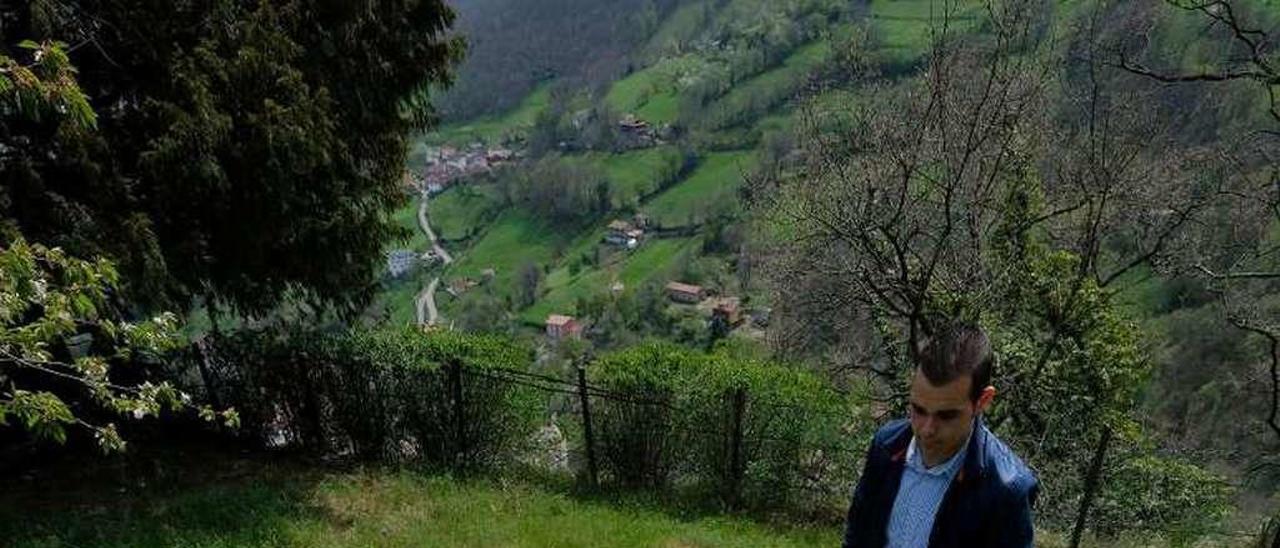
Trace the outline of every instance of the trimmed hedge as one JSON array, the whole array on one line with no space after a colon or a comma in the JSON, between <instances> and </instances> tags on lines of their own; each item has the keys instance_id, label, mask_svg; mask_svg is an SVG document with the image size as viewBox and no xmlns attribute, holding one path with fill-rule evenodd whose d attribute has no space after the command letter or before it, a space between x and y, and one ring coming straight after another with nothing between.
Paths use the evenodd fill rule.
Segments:
<instances>
[{"instance_id":1,"label":"trimmed hedge","mask_svg":"<svg viewBox=\"0 0 1280 548\"><path fill-rule=\"evenodd\" d=\"M221 403L241 409L243 432L273 446L361 460L425 463L458 468L503 466L529 455L550 394L515 380L510 373L528 371L533 354L505 337L408 330L346 333L266 332L239 334L219 344L216 394ZM728 346L707 354L670 343L650 342L602 357L588 368L596 452L602 481L628 488L676 488L719 497L732 507L807 509L846 504L871 421L847 398L810 371L734 353ZM463 405L454 405L458 389Z\"/></svg>"},{"instance_id":2,"label":"trimmed hedge","mask_svg":"<svg viewBox=\"0 0 1280 548\"><path fill-rule=\"evenodd\" d=\"M604 357L593 366L591 383L631 399L593 398L601 466L606 479L628 487L686 486L718 494L729 504L758 507L803 506L833 497L843 500L856 478L861 436L852 429L869 425L845 396L836 392L829 384L806 370L765 361L734 356L724 349L707 355L665 342L650 342Z\"/></svg>"},{"instance_id":3,"label":"trimmed hedge","mask_svg":"<svg viewBox=\"0 0 1280 548\"><path fill-rule=\"evenodd\" d=\"M533 359L529 351L500 338L443 332L426 335L412 328L394 331L360 331L347 333L275 332L242 333L219 343L219 399L241 409L245 431L268 444L364 460L411 461L466 467L496 465L517 454L536 428L544 398L532 389L491 378L484 371L495 368L522 368ZM454 405L455 388L460 390L462 405Z\"/></svg>"}]
</instances>

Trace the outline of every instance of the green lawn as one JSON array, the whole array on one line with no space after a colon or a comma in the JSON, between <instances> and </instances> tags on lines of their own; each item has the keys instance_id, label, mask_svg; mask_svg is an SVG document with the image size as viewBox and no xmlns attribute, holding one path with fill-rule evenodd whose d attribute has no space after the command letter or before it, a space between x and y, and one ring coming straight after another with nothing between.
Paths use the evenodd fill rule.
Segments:
<instances>
[{"instance_id":1,"label":"green lawn","mask_svg":"<svg viewBox=\"0 0 1280 548\"><path fill-rule=\"evenodd\" d=\"M657 59L679 51L685 43L696 38L707 24L707 17L710 13L708 0L683 3L664 20L661 25L641 51L641 57L648 59Z\"/></svg>"},{"instance_id":2,"label":"green lawn","mask_svg":"<svg viewBox=\"0 0 1280 548\"><path fill-rule=\"evenodd\" d=\"M660 277L671 272L678 264L680 257L695 247L698 240L694 238L682 239L662 239L645 242L640 248L630 252L621 251L600 268L586 267L575 275L571 275L567 266L563 266L550 273L544 282L545 295L520 315L522 321L531 325L541 325L547 316L552 313L577 314L576 303L579 298L589 298L606 293L615 280L623 283L626 291L633 291L651 280L665 281ZM567 255L567 260L574 261L577 255Z\"/></svg>"},{"instance_id":3,"label":"green lawn","mask_svg":"<svg viewBox=\"0 0 1280 548\"><path fill-rule=\"evenodd\" d=\"M672 123L678 118L679 98L673 91L665 91L649 95L643 104L634 113L641 119L658 124Z\"/></svg>"},{"instance_id":4,"label":"green lawn","mask_svg":"<svg viewBox=\"0 0 1280 548\"><path fill-rule=\"evenodd\" d=\"M664 78L659 68L655 66L637 71L614 83L605 97L605 102L611 107L624 113L633 111L641 105L647 96L651 94Z\"/></svg>"},{"instance_id":5,"label":"green lawn","mask_svg":"<svg viewBox=\"0 0 1280 548\"><path fill-rule=\"evenodd\" d=\"M674 176L678 171L683 158L677 147L668 145L618 154L600 153L590 153L569 158L569 160L589 163L603 171L610 182L611 200L615 208L638 206L641 198L657 191L663 178Z\"/></svg>"},{"instance_id":6,"label":"green lawn","mask_svg":"<svg viewBox=\"0 0 1280 548\"><path fill-rule=\"evenodd\" d=\"M429 242L419 226L417 221L418 201L416 196L406 205L395 212L393 218L397 225L409 231L410 236L408 240L389 242L386 248L390 250L399 249L410 249L421 252L426 250L429 246Z\"/></svg>"},{"instance_id":7,"label":"green lawn","mask_svg":"<svg viewBox=\"0 0 1280 548\"><path fill-rule=\"evenodd\" d=\"M606 104L621 113L632 113L645 120L655 124L672 123L678 116L678 98L671 82L670 76L665 72L669 68L665 65L672 61L665 61L658 65L638 71L615 83L605 98Z\"/></svg>"},{"instance_id":8,"label":"green lawn","mask_svg":"<svg viewBox=\"0 0 1280 548\"><path fill-rule=\"evenodd\" d=\"M608 105L621 113L633 113L643 119L655 124L672 123L678 118L679 92L676 82L685 77L697 77L709 70L709 62L695 53L681 56L665 58L653 65L637 71L614 83L604 99Z\"/></svg>"},{"instance_id":9,"label":"green lawn","mask_svg":"<svg viewBox=\"0 0 1280 548\"><path fill-rule=\"evenodd\" d=\"M709 129L719 129L749 122L792 96L806 83L808 74L827 60L831 50L830 43L825 39L812 42L797 49L780 65L736 84L727 94L708 105L701 125Z\"/></svg>"},{"instance_id":10,"label":"green lawn","mask_svg":"<svg viewBox=\"0 0 1280 548\"><path fill-rule=\"evenodd\" d=\"M930 31L933 27L940 27L944 20L943 3L935 0L876 0L871 3L871 16L878 41L891 62L902 63L912 63L929 50L931 42ZM954 9L949 22L949 32L960 33L967 32L975 28L979 20L977 15L982 4L975 2L961 2L962 6Z\"/></svg>"},{"instance_id":11,"label":"green lawn","mask_svg":"<svg viewBox=\"0 0 1280 548\"><path fill-rule=\"evenodd\" d=\"M456 277L468 277L479 279L484 269L495 268L495 285L499 294L510 293L520 268L527 263L544 265L552 261L556 247L566 247L576 231L562 229L517 209L506 211L493 222L470 248L466 250L450 268L444 277L445 282Z\"/></svg>"},{"instance_id":12,"label":"green lawn","mask_svg":"<svg viewBox=\"0 0 1280 548\"><path fill-rule=\"evenodd\" d=\"M643 207L643 211L656 221L667 227L681 226L691 221L700 223L711 208L735 202L735 194L744 174L754 167L755 155L747 150L737 152L711 153L706 155L698 167L689 177L657 196Z\"/></svg>"},{"instance_id":13,"label":"green lawn","mask_svg":"<svg viewBox=\"0 0 1280 548\"><path fill-rule=\"evenodd\" d=\"M471 185L457 185L442 193L431 198L428 211L429 219L438 237L448 240L455 240L465 237L470 231L482 228L493 219L501 205L497 196L497 191L493 186Z\"/></svg>"},{"instance_id":14,"label":"green lawn","mask_svg":"<svg viewBox=\"0 0 1280 548\"><path fill-rule=\"evenodd\" d=\"M389 289L381 295L389 310L389 321L391 325L399 326L408 325L416 325L417 320L416 299L417 295L425 285L425 281L416 276L407 276L401 279L391 282Z\"/></svg>"},{"instance_id":15,"label":"green lawn","mask_svg":"<svg viewBox=\"0 0 1280 548\"><path fill-rule=\"evenodd\" d=\"M399 279L388 280L375 296L373 301L366 310L365 317L377 323L382 323L385 316L386 325L397 326L416 325L416 296L430 278L424 273L423 275L407 275Z\"/></svg>"},{"instance_id":16,"label":"green lawn","mask_svg":"<svg viewBox=\"0 0 1280 548\"><path fill-rule=\"evenodd\" d=\"M239 461L236 470L219 463L217 475L201 472L197 480L181 477L150 481L145 488L131 482L117 491L110 482L94 480L62 490L40 494L4 492L5 504L0 509L0 536L8 547L65 547L76 546L219 548L224 547L542 547L595 546L642 547L771 546L784 547L833 546L838 540L838 528L780 530L740 518L724 516L681 516L641 502L614 503L580 498L529 484L479 480L457 480L396 471L328 472L296 466Z\"/></svg>"},{"instance_id":17,"label":"green lawn","mask_svg":"<svg viewBox=\"0 0 1280 548\"><path fill-rule=\"evenodd\" d=\"M465 144L479 140L493 144L499 142L507 133L531 127L538 114L547 107L550 101L550 86L545 84L535 90L514 109L500 115L486 117L463 123L444 126L424 136L423 142L429 144Z\"/></svg>"}]
</instances>

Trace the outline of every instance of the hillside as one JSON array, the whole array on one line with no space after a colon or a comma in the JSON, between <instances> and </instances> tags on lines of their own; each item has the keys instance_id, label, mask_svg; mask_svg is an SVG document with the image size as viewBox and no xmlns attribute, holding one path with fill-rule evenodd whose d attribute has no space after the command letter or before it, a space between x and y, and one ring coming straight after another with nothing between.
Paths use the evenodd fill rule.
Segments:
<instances>
[{"instance_id":1,"label":"hillside","mask_svg":"<svg viewBox=\"0 0 1280 548\"><path fill-rule=\"evenodd\" d=\"M727 2L686 1L665 12L647 39L635 43L628 66L613 82L574 89L556 81L545 82L515 108L475 120L450 124L424 137L420 148L470 145L528 147L589 170L607 186L608 207L585 213L569 223L540 219L510 198L508 177L501 174L469 180L432 199L433 215L463 259L442 273L443 280L483 280L486 270L497 274L467 294L457 295L442 282L437 298L446 322L465 316L464 325L536 336L550 314L569 314L597 329L594 340L605 346L653 335L701 345L712 335L693 321L694 311L664 303L659 288L671 280L700 284L722 295L739 297L748 311L769 311L771 293L752 272L744 230L751 221L739 203L744 181L760 169L775 169L793 146L801 125L834 128L858 105L875 101L873 95L917 75L942 20L955 37L978 31L985 14L978 3L953 4L949 14L928 0L885 0L853 5L837 2L767 2L734 0ZM1132 293L1140 304L1128 310L1155 332L1178 332L1190 318L1203 318L1207 309L1178 311L1163 301L1183 281L1146 279ZM630 220L637 212L662 229L635 250L621 250L602 242L611 221ZM1186 143L1245 123L1225 106L1209 105L1213 114L1177 128ZM598 130L628 119L644 120L659 136L649 145L598 139ZM1055 26L1040 31L1069 45L1073 22L1084 15L1084 6L1062 5L1045 17ZM1159 33L1168 39L1190 41L1193 21L1168 18L1160 20ZM1153 394L1170 393L1169 382L1188 382L1171 364L1152 388ZM1150 408L1157 417L1184 416L1186 403L1159 403L1152 398ZM1200 352L1172 342L1159 359ZM731 335L761 340L762 330L740 329ZM1201 59L1213 53L1203 48L1182 54L1189 60ZM1191 96L1165 91L1168 101L1187 101ZM1221 339L1237 340L1220 324ZM858 74L873 66L872 81Z\"/></svg>"},{"instance_id":2,"label":"hillside","mask_svg":"<svg viewBox=\"0 0 1280 548\"><path fill-rule=\"evenodd\" d=\"M434 0L407 2L301 0L282 7L269 2L158 3L143 11L121 3L0 6L0 103L0 484L0 539L22 546L613 546L833 546L845 522L854 535L878 538L875 501L892 495L901 466L958 462L931 534L966 545L1109 546L1268 546L1280 544L1280 82L1280 0L1210 2L847 0Z\"/></svg>"},{"instance_id":3,"label":"hillside","mask_svg":"<svg viewBox=\"0 0 1280 548\"><path fill-rule=\"evenodd\" d=\"M462 260L444 273L444 279L478 278L489 268L497 274L485 293L505 300L511 298L518 271L534 264L544 273L535 304L512 311L521 324L539 326L548 313L577 314L580 303L605 296L617 281L631 294L647 285L696 276L689 264L702 261L696 270L725 273L705 280L712 287L746 294L751 288L732 287L736 249L704 256L700 248L710 233L701 227L715 219L717 232L743 219L735 203L742 180L759 164L756 147L766 133L783 133L789 126L797 98L809 93L805 85L830 62L832 37L861 19L838 2L768 2L737 0L717 6L707 2L685 2L663 19L651 36L633 51L633 71L609 85L595 99L590 91L569 95L550 91L557 83L544 84L513 110L446 126L426 136L411 155L411 170L429 149L483 142L491 146L525 143L549 124L563 126L572 113L605 109L617 116L628 114L655 126L672 126L677 137L665 139L666 144L623 151L593 150L570 151L564 159L597 169L607 181L612 208L568 226L534 222L516 211L478 217L473 209L457 209L461 188L448 190L432 200L433 223L444 227L445 239L454 239ZM909 60L923 53L929 18L902 14L927 11L927 3L874 3L870 22L892 39L883 45L885 51ZM686 228L679 239L654 241L631 253L613 254L596 265L606 224L616 219L629 219L634 212L644 214L665 229ZM502 190L484 190L485 206L469 197L472 208L492 212L519 207L503 204ZM446 320L469 305L447 293L443 284L439 297ZM466 184L479 189L497 189L501 184L481 178ZM766 53L741 46L763 40ZM682 154L692 162L681 168Z\"/></svg>"}]
</instances>

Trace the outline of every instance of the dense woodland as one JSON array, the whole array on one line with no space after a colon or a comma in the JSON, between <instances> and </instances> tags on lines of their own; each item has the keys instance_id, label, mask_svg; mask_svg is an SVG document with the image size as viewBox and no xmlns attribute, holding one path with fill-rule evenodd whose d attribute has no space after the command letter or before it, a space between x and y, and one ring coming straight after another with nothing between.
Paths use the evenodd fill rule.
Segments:
<instances>
[{"instance_id":1,"label":"dense woodland","mask_svg":"<svg viewBox=\"0 0 1280 548\"><path fill-rule=\"evenodd\" d=\"M990 424L1042 477L1035 524L1045 545L1273 545L1280 542L1280 55L1280 5L1270 1L609 0L498 0L170 4L42 0L0 7L0 466L13 475L66 459L119 463L135 445L161 449L192 436L349 462L422 464L431 469L540 478L560 474L609 493L657 493L668 504L731 510L756 520L836 530L869 432L902 412L913 349L938 329L961 320L989 330L1000 358ZM436 195L404 187L446 149L517 152L516 159L455 179ZM743 306L741 324L671 301L664 286L673 281L702 286ZM398 278L384 273L389 249L428 250L437 239L455 256ZM550 314L571 314L585 329L580 341L548 339L544 326ZM602 242L619 219L645 226L646 239L633 249ZM569 449L562 469L530 442L553 425ZM81 533L52 522L41 534L71 542ZM426 294L443 319L412 318ZM18 522L4 522L0 532L38 543ZM435 234L422 236L418 206Z\"/></svg>"}]
</instances>

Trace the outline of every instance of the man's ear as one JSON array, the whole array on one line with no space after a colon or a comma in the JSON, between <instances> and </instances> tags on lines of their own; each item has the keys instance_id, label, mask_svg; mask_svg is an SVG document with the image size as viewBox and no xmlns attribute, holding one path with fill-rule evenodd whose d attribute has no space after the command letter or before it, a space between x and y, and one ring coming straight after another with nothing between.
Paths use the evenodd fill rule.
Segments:
<instances>
[{"instance_id":1,"label":"man's ear","mask_svg":"<svg viewBox=\"0 0 1280 548\"><path fill-rule=\"evenodd\" d=\"M993 401L996 394L996 389L992 386L987 386L982 390L976 403L976 413L982 413L986 411Z\"/></svg>"}]
</instances>

